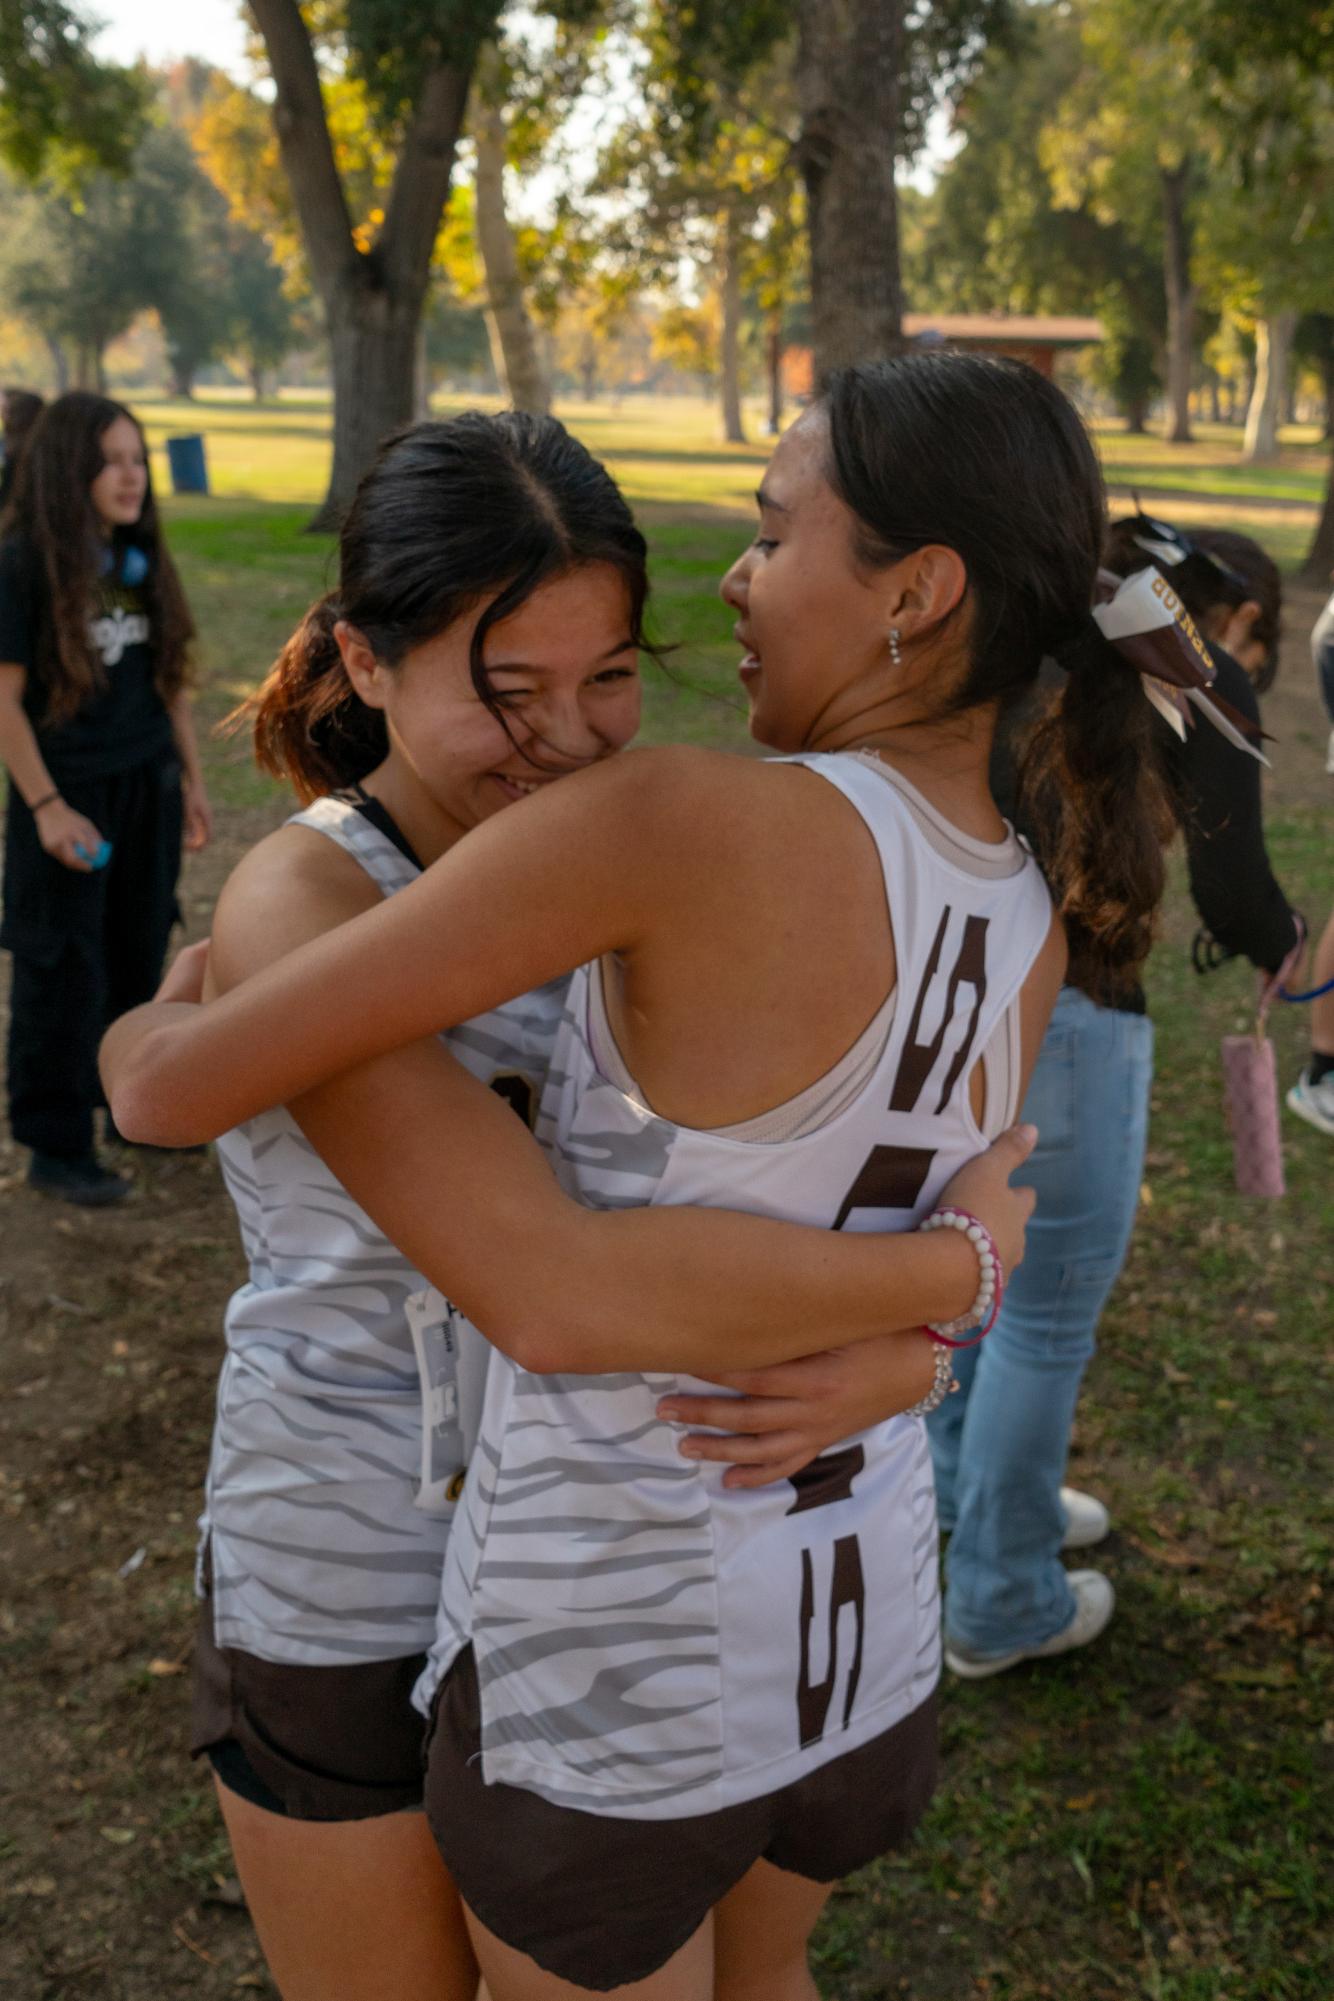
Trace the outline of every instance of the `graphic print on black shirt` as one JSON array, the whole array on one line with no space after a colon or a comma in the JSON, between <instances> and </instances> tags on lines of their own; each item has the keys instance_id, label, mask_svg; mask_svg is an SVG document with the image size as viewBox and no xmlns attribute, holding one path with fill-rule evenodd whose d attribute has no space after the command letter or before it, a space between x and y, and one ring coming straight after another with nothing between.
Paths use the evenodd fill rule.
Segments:
<instances>
[{"instance_id":1,"label":"graphic print on black shirt","mask_svg":"<svg viewBox=\"0 0 1334 2001\"><path fill-rule=\"evenodd\" d=\"M171 752L173 741L170 720L156 684L148 601L142 589L107 577L100 585L89 619L88 640L107 680L72 718L57 724L46 723L50 681L44 668L51 617L46 580L38 555L24 537L13 536L0 545L0 663L22 666L25 673L23 704L52 777L58 784L79 778L110 775Z\"/></svg>"}]
</instances>

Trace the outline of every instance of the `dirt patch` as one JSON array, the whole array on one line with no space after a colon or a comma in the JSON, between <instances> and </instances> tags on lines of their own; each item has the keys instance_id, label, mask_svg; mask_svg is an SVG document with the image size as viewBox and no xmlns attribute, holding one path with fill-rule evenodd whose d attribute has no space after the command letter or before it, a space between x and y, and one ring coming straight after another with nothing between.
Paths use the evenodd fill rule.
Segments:
<instances>
[{"instance_id":1,"label":"dirt patch","mask_svg":"<svg viewBox=\"0 0 1334 2001\"><path fill-rule=\"evenodd\" d=\"M212 1159L125 1150L136 1193L117 1210L84 1213L46 1202L24 1186L25 1153L0 1138L0 1503L6 1578L0 1633L4 1678L4 1802L0 1854L0 1991L21 2001L90 1996L129 2001L271 1989L247 1918L229 1881L230 1864L207 1782L185 1759L187 1668L193 1625L191 1558L220 1352L221 1308L242 1272L232 1215ZM188 867L183 897L191 934L202 935L224 875L278 814L232 815L215 845Z\"/></svg>"}]
</instances>

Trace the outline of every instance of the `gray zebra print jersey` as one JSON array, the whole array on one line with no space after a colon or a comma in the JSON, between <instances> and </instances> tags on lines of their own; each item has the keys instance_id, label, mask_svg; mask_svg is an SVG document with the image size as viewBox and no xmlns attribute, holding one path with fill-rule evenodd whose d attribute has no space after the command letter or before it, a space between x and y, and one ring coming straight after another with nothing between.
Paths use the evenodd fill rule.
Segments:
<instances>
[{"instance_id":1,"label":"gray zebra print jersey","mask_svg":"<svg viewBox=\"0 0 1334 2001\"><path fill-rule=\"evenodd\" d=\"M679 1428L656 1417L658 1399L701 1386L672 1374L587 1376L530 1374L498 1353L492 1356L479 1439L446 1556L439 1634L414 1698L424 1709L461 1647L473 1644L480 1692L483 1778L610 1817L670 1819L712 1812L777 1790L886 1731L927 1698L940 1673L936 1519L931 1465L922 1420L899 1416L826 1453L792 1480L756 1491L723 1488L724 1466L682 1459ZM893 917L897 972L892 1025L882 1053L855 1096L812 1132L764 1143L674 1125L601 1072L590 1039L590 968L574 975L537 1127L564 1187L594 1208L680 1203L726 1206L830 1228L908 1230L928 1212L953 1174L987 1144L969 1105L970 1074L995 1034L1004 1032L1051 924L1050 898L1034 863L1011 841L1012 873L997 877L943 856L896 787L854 755L801 758L849 798L877 842Z\"/></svg>"},{"instance_id":2,"label":"gray zebra print jersey","mask_svg":"<svg viewBox=\"0 0 1334 2001\"><path fill-rule=\"evenodd\" d=\"M439 1317L407 1303L426 1283L348 1195L285 1111L279 1108L224 1135L217 1145L226 1185L236 1208L250 1276L226 1308L226 1343L201 1531L211 1542L215 1639L268 1660L336 1666L409 1656L425 1649L433 1633L443 1553L461 1472L471 1441L462 1434L459 1374L476 1378L489 1352L465 1322L440 1335ZM565 996L564 980L462 1025L445 1037L455 1057L515 1103L540 1091ZM386 896L418 877L419 865L351 799L326 796L288 822L326 835L354 857Z\"/></svg>"}]
</instances>

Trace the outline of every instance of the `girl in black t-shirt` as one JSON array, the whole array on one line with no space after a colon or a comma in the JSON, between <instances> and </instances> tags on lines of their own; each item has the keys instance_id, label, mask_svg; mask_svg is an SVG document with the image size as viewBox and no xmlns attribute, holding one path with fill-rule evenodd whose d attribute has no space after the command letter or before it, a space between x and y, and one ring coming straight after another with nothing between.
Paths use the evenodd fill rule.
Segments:
<instances>
[{"instance_id":1,"label":"girl in black t-shirt","mask_svg":"<svg viewBox=\"0 0 1334 2001\"><path fill-rule=\"evenodd\" d=\"M130 1184L104 1167L94 1149L98 1041L108 1022L155 990L173 921L181 847L202 848L211 833L211 818L184 681L194 627L180 582L161 538L142 430L127 408L100 396L75 391L49 405L32 431L0 527L0 758L10 774L0 943L14 955L7 1079L11 1130L33 1152L28 1181L38 1190L90 1207L118 1200Z\"/></svg>"}]
</instances>

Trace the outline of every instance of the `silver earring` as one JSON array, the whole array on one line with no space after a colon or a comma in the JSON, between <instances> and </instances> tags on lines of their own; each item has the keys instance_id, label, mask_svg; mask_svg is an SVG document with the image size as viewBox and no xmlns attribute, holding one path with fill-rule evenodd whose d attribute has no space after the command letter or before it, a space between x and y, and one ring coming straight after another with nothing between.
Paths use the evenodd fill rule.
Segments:
<instances>
[{"instance_id":1,"label":"silver earring","mask_svg":"<svg viewBox=\"0 0 1334 2001\"><path fill-rule=\"evenodd\" d=\"M893 665L897 668L902 665L901 646L901 637L899 628L895 627L890 630L889 637L889 646Z\"/></svg>"}]
</instances>

